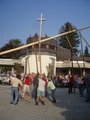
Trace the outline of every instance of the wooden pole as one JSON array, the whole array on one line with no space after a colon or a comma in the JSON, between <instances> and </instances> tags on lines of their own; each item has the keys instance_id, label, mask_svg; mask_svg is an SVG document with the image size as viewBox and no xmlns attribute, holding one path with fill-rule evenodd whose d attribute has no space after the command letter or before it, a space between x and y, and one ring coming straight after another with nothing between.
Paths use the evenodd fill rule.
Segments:
<instances>
[{"instance_id":1,"label":"wooden pole","mask_svg":"<svg viewBox=\"0 0 90 120\"><path fill-rule=\"evenodd\" d=\"M41 61L42 63L41 58L41 41L40 43L41 39L42 29L42 22L46 20L44 18L43 20L42 13L39 20L40 22L40 29L39 42L39 62L40 74L42 74L42 68Z\"/></svg>"},{"instance_id":2,"label":"wooden pole","mask_svg":"<svg viewBox=\"0 0 90 120\"><path fill-rule=\"evenodd\" d=\"M83 75L85 75L85 61L84 56L83 45L81 37L81 33L80 35L81 43L81 48L83 61Z\"/></svg>"},{"instance_id":3,"label":"wooden pole","mask_svg":"<svg viewBox=\"0 0 90 120\"><path fill-rule=\"evenodd\" d=\"M12 52L22 49L23 49L36 44L39 44L39 41L35 42L25 45L12 49L1 52L0 51L0 55L2 55ZM72 33L77 31L77 29L73 29L75 30L70 31L60 34L54 36L49 38L43 39L40 41L40 43L51 40L52 39L62 36ZM85 30L86 29L90 29L90 26L86 27L78 29L78 31Z\"/></svg>"},{"instance_id":4,"label":"wooden pole","mask_svg":"<svg viewBox=\"0 0 90 120\"><path fill-rule=\"evenodd\" d=\"M36 64L37 74L38 72L38 63L37 56L36 45L35 47L35 52Z\"/></svg>"},{"instance_id":5,"label":"wooden pole","mask_svg":"<svg viewBox=\"0 0 90 120\"><path fill-rule=\"evenodd\" d=\"M66 38L69 44L71 53L71 65L72 67L71 72L73 75L73 55L75 55L76 57L76 59L78 66L80 69L81 75L82 73L82 71L78 62L77 56L75 52L74 51L72 46L69 40L67 35L66 34Z\"/></svg>"}]
</instances>

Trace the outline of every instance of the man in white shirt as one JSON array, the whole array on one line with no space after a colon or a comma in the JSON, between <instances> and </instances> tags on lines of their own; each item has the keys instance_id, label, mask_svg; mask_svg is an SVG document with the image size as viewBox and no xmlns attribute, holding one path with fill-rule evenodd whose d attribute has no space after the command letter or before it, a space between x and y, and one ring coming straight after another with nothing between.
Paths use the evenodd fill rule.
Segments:
<instances>
[{"instance_id":1,"label":"man in white shirt","mask_svg":"<svg viewBox=\"0 0 90 120\"><path fill-rule=\"evenodd\" d=\"M10 103L13 104L14 102L15 106L18 102L19 98L19 86L22 86L22 82L18 79L19 77L19 75L15 75L15 73L11 78L11 98Z\"/></svg>"},{"instance_id":2,"label":"man in white shirt","mask_svg":"<svg viewBox=\"0 0 90 120\"><path fill-rule=\"evenodd\" d=\"M37 94L37 99L36 106L38 103L39 100L42 104L43 105L44 105L44 101L45 93L45 81L43 80L41 75L39 75L38 81L39 79L38 83Z\"/></svg>"}]
</instances>

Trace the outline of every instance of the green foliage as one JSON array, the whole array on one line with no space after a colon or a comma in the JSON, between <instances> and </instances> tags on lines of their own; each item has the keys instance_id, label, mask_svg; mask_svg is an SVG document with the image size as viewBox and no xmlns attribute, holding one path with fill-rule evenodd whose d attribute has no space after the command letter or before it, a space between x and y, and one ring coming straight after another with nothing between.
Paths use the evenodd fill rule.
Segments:
<instances>
[{"instance_id":1,"label":"green foliage","mask_svg":"<svg viewBox=\"0 0 90 120\"><path fill-rule=\"evenodd\" d=\"M17 74L21 74L23 72L23 68L21 64L15 63L14 66L14 68Z\"/></svg>"},{"instance_id":2,"label":"green foliage","mask_svg":"<svg viewBox=\"0 0 90 120\"><path fill-rule=\"evenodd\" d=\"M30 34L30 37L27 38L26 43L27 44L31 43L32 42L32 38Z\"/></svg>"},{"instance_id":3,"label":"green foliage","mask_svg":"<svg viewBox=\"0 0 90 120\"><path fill-rule=\"evenodd\" d=\"M38 34L36 32L32 38L30 34L30 37L27 38L26 43L27 44L34 42L38 40Z\"/></svg>"},{"instance_id":4,"label":"green foliage","mask_svg":"<svg viewBox=\"0 0 90 120\"><path fill-rule=\"evenodd\" d=\"M10 41L3 46L0 50L0 52L8 50L19 47L19 46L23 45L19 39L11 39ZM15 59L19 58L20 54L20 50L13 52L0 56L3 58L10 58Z\"/></svg>"},{"instance_id":5,"label":"green foliage","mask_svg":"<svg viewBox=\"0 0 90 120\"><path fill-rule=\"evenodd\" d=\"M67 38L66 36L61 36L58 40L60 44L60 46L65 47L63 48L71 49L70 45L71 44L72 48L76 54L78 52L78 48L80 43L80 37L78 33L79 32L72 32L74 33L67 34ZM66 32L71 31L76 29L77 28L70 23L68 22L64 24L59 31L59 34ZM69 40L69 42L67 41ZM68 37L68 40L67 39ZM70 44L69 43L70 42Z\"/></svg>"}]
</instances>

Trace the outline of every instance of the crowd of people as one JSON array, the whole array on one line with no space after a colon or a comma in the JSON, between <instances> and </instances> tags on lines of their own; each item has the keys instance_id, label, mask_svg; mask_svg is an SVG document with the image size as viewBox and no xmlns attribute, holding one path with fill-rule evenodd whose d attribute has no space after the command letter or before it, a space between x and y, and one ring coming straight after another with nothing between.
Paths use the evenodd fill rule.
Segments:
<instances>
[{"instance_id":1,"label":"crowd of people","mask_svg":"<svg viewBox=\"0 0 90 120\"><path fill-rule=\"evenodd\" d=\"M52 90L51 91L52 101L54 103L56 103L55 92L56 87L55 87L54 83L53 83L51 78L47 78L45 74L41 74L37 73L38 74L33 73L32 74L24 75L25 76L15 75L15 74L11 76L11 99L10 103L13 104L17 105L16 104L18 103L19 99L19 92L21 92L21 95L22 99L23 99L28 96L28 99L30 99L34 98L35 102L35 105L38 105L39 102L41 102L43 106L45 104L44 99L44 98L49 96L48 93L48 89Z\"/></svg>"},{"instance_id":2,"label":"crowd of people","mask_svg":"<svg viewBox=\"0 0 90 120\"><path fill-rule=\"evenodd\" d=\"M48 77L44 74L38 74L40 73L34 74L36 73L31 73L27 75L19 75L13 74L11 77L11 97L10 102L11 104L15 104L16 105L19 101L19 94L21 93L22 100L23 99L28 96L29 101L30 100L33 99L35 100L35 105L38 105L39 103L40 102L43 106L45 103L45 97L49 98L49 95L48 90L52 91L51 92L51 95L52 99L49 99L54 103L56 103L56 96L55 98L56 85L57 81L61 82L62 80L62 79L61 75ZM66 78L63 79L66 79L68 83L68 94L72 94L73 92L75 95L76 90L74 89L78 88L79 93L82 98L83 96L84 91L86 88L86 98L85 102L90 102L90 73L88 73L84 76L76 75L71 74L64 77Z\"/></svg>"}]
</instances>

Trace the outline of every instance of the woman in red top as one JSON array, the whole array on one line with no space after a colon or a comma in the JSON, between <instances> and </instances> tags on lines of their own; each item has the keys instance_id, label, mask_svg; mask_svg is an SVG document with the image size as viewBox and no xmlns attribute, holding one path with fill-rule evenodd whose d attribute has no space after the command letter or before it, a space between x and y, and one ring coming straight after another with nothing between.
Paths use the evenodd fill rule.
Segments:
<instances>
[{"instance_id":1,"label":"woman in red top","mask_svg":"<svg viewBox=\"0 0 90 120\"><path fill-rule=\"evenodd\" d=\"M28 94L30 97L30 86L32 83L32 79L30 75L29 75L25 77L24 80L23 92L23 96L24 98L25 94Z\"/></svg>"}]
</instances>

